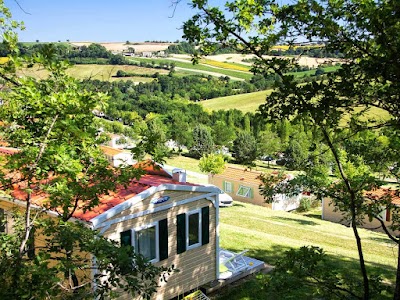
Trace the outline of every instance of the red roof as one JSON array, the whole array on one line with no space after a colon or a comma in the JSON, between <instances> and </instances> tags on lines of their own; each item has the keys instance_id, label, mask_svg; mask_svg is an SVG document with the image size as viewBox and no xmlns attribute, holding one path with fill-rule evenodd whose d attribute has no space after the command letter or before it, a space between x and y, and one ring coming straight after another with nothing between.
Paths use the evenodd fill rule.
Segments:
<instances>
[{"instance_id":1,"label":"red roof","mask_svg":"<svg viewBox=\"0 0 400 300\"><path fill-rule=\"evenodd\" d=\"M131 182L126 188L122 185L118 187L115 192L111 192L107 195L101 196L99 205L86 212L79 208L74 212L73 217L81 220L88 221L112 208L133 197L153 186L156 187L163 184L173 184L195 186L196 184L176 182L169 178L163 176L147 174L141 177L140 181L132 180ZM43 206L47 199L47 194L40 192L32 195L32 204L39 206ZM22 190L23 186L19 185L12 191L12 196L16 199L25 201L26 193Z\"/></svg>"},{"instance_id":2,"label":"red roof","mask_svg":"<svg viewBox=\"0 0 400 300\"><path fill-rule=\"evenodd\" d=\"M400 199L398 191L393 190L385 188L382 188L366 192L365 194L368 198L379 201L390 200L394 204L400 206Z\"/></svg>"},{"instance_id":3,"label":"red roof","mask_svg":"<svg viewBox=\"0 0 400 300\"><path fill-rule=\"evenodd\" d=\"M172 177L162 166L155 162L149 159L148 160L139 162L132 166L135 168L139 168L145 171L147 175L148 174L157 175L169 178L173 178Z\"/></svg>"},{"instance_id":4,"label":"red roof","mask_svg":"<svg viewBox=\"0 0 400 300\"><path fill-rule=\"evenodd\" d=\"M19 150L15 148L7 147L0 147L0 153L10 155L17 153Z\"/></svg>"}]
</instances>

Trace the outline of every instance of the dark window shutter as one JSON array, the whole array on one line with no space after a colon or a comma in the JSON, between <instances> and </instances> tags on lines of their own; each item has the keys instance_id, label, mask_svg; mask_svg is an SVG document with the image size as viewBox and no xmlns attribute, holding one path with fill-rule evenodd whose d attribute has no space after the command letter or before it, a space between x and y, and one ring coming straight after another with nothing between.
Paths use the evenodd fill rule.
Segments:
<instances>
[{"instance_id":1,"label":"dark window shutter","mask_svg":"<svg viewBox=\"0 0 400 300\"><path fill-rule=\"evenodd\" d=\"M132 235L131 230L126 230L128 231L121 232L120 235L120 240L121 246L131 246L132 244Z\"/></svg>"},{"instance_id":2,"label":"dark window shutter","mask_svg":"<svg viewBox=\"0 0 400 300\"><path fill-rule=\"evenodd\" d=\"M1 209L0 207L0 233L5 232L5 218L4 209Z\"/></svg>"},{"instance_id":3,"label":"dark window shutter","mask_svg":"<svg viewBox=\"0 0 400 300\"><path fill-rule=\"evenodd\" d=\"M389 208L387 208L386 211L386 220L387 222L391 221L391 212Z\"/></svg>"},{"instance_id":4,"label":"dark window shutter","mask_svg":"<svg viewBox=\"0 0 400 300\"><path fill-rule=\"evenodd\" d=\"M159 221L159 257L160 261L165 259L168 258L168 224L167 219L164 219Z\"/></svg>"},{"instance_id":5,"label":"dark window shutter","mask_svg":"<svg viewBox=\"0 0 400 300\"><path fill-rule=\"evenodd\" d=\"M208 207L203 207L201 211L202 219L201 223L202 225L202 245L208 244L209 242L209 207L207 206Z\"/></svg>"},{"instance_id":6,"label":"dark window shutter","mask_svg":"<svg viewBox=\"0 0 400 300\"><path fill-rule=\"evenodd\" d=\"M177 255L186 251L186 214L182 213L184 214L181 214L177 215Z\"/></svg>"}]
</instances>

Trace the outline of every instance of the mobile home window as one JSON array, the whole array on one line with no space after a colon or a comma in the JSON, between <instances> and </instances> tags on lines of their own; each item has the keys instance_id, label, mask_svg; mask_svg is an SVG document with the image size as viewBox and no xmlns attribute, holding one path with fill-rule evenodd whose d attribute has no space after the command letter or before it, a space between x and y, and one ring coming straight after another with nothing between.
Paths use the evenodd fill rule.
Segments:
<instances>
[{"instance_id":1,"label":"mobile home window","mask_svg":"<svg viewBox=\"0 0 400 300\"><path fill-rule=\"evenodd\" d=\"M250 198L252 197L252 188L240 185L238 190L237 193L238 196Z\"/></svg>"},{"instance_id":2,"label":"mobile home window","mask_svg":"<svg viewBox=\"0 0 400 300\"><path fill-rule=\"evenodd\" d=\"M191 211L177 215L177 255L186 251L209 243L210 239L210 212L209 207L203 207L203 208Z\"/></svg>"},{"instance_id":3,"label":"mobile home window","mask_svg":"<svg viewBox=\"0 0 400 300\"><path fill-rule=\"evenodd\" d=\"M200 246L201 228L201 220L199 211L196 211L188 213L187 218L188 229L187 238L187 243L188 249L194 248L198 246Z\"/></svg>"},{"instance_id":4,"label":"mobile home window","mask_svg":"<svg viewBox=\"0 0 400 300\"><path fill-rule=\"evenodd\" d=\"M158 244L157 240L158 232L158 225L154 225L140 230L135 231L135 251L143 256L152 262L158 261L157 252Z\"/></svg>"},{"instance_id":5,"label":"mobile home window","mask_svg":"<svg viewBox=\"0 0 400 300\"><path fill-rule=\"evenodd\" d=\"M224 191L228 193L232 193L233 191L233 186L231 182L229 182L225 181L224 184Z\"/></svg>"},{"instance_id":6,"label":"mobile home window","mask_svg":"<svg viewBox=\"0 0 400 300\"><path fill-rule=\"evenodd\" d=\"M130 229L120 233L120 239L121 245L129 245L134 247L134 251L142 255L146 258L152 263L160 261L168 258L168 222L166 218L157 222L153 223L134 229Z\"/></svg>"}]
</instances>

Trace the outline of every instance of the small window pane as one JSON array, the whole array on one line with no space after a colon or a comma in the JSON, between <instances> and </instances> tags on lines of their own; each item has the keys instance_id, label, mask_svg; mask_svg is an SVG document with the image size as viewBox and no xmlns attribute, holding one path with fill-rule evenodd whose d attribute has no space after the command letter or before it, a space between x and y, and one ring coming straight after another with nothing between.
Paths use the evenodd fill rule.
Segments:
<instances>
[{"instance_id":1,"label":"small window pane","mask_svg":"<svg viewBox=\"0 0 400 300\"><path fill-rule=\"evenodd\" d=\"M224 191L228 193L232 193L233 189L232 188L232 183L230 182L224 182Z\"/></svg>"},{"instance_id":2,"label":"small window pane","mask_svg":"<svg viewBox=\"0 0 400 300\"><path fill-rule=\"evenodd\" d=\"M156 228L155 226L144 229L137 232L136 233L136 243L137 247L136 252L141 254L149 260L157 259L156 258Z\"/></svg>"},{"instance_id":3,"label":"small window pane","mask_svg":"<svg viewBox=\"0 0 400 300\"><path fill-rule=\"evenodd\" d=\"M249 187L244 186L240 186L238 190L237 195L244 197L252 198L251 197L251 188Z\"/></svg>"},{"instance_id":4,"label":"small window pane","mask_svg":"<svg viewBox=\"0 0 400 300\"><path fill-rule=\"evenodd\" d=\"M199 243L199 215L200 214L197 213L189 215L189 246Z\"/></svg>"}]
</instances>

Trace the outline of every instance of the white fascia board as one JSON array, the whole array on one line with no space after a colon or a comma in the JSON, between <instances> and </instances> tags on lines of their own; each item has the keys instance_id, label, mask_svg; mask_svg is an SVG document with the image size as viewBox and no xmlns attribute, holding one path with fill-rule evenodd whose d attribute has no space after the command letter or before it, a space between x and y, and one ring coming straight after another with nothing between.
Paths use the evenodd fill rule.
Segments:
<instances>
[{"instance_id":1,"label":"white fascia board","mask_svg":"<svg viewBox=\"0 0 400 300\"><path fill-rule=\"evenodd\" d=\"M173 184L163 184L156 187L152 187L144 191L125 201L101 214L97 216L90 220L90 221L95 229L104 226L100 225L107 220L115 216L125 210L133 206L158 192L167 190L176 191L201 192L216 193L220 192L216 188L212 187L200 186L193 186ZM204 195L203 198L210 196L211 195Z\"/></svg>"},{"instance_id":2,"label":"white fascia board","mask_svg":"<svg viewBox=\"0 0 400 300\"><path fill-rule=\"evenodd\" d=\"M220 254L219 256L220 250L219 231L219 208L220 210L219 203L219 199L220 195L218 192L214 205L216 209L215 219L216 223L215 229L216 231L216 254L215 252L216 258L216 279L219 279L220 274L219 270L220 260Z\"/></svg>"},{"instance_id":3,"label":"white fascia board","mask_svg":"<svg viewBox=\"0 0 400 300\"><path fill-rule=\"evenodd\" d=\"M137 213L110 220L107 220L94 226L94 229L102 228L100 233L104 233L111 225L140 217L154 213L170 209L170 208L182 205L199 200L204 199L211 201L215 205L213 201L212 196L218 196L218 194L212 193L201 195L186 199L176 202L169 203L165 205L155 207L155 206L149 209L138 212Z\"/></svg>"}]
</instances>

